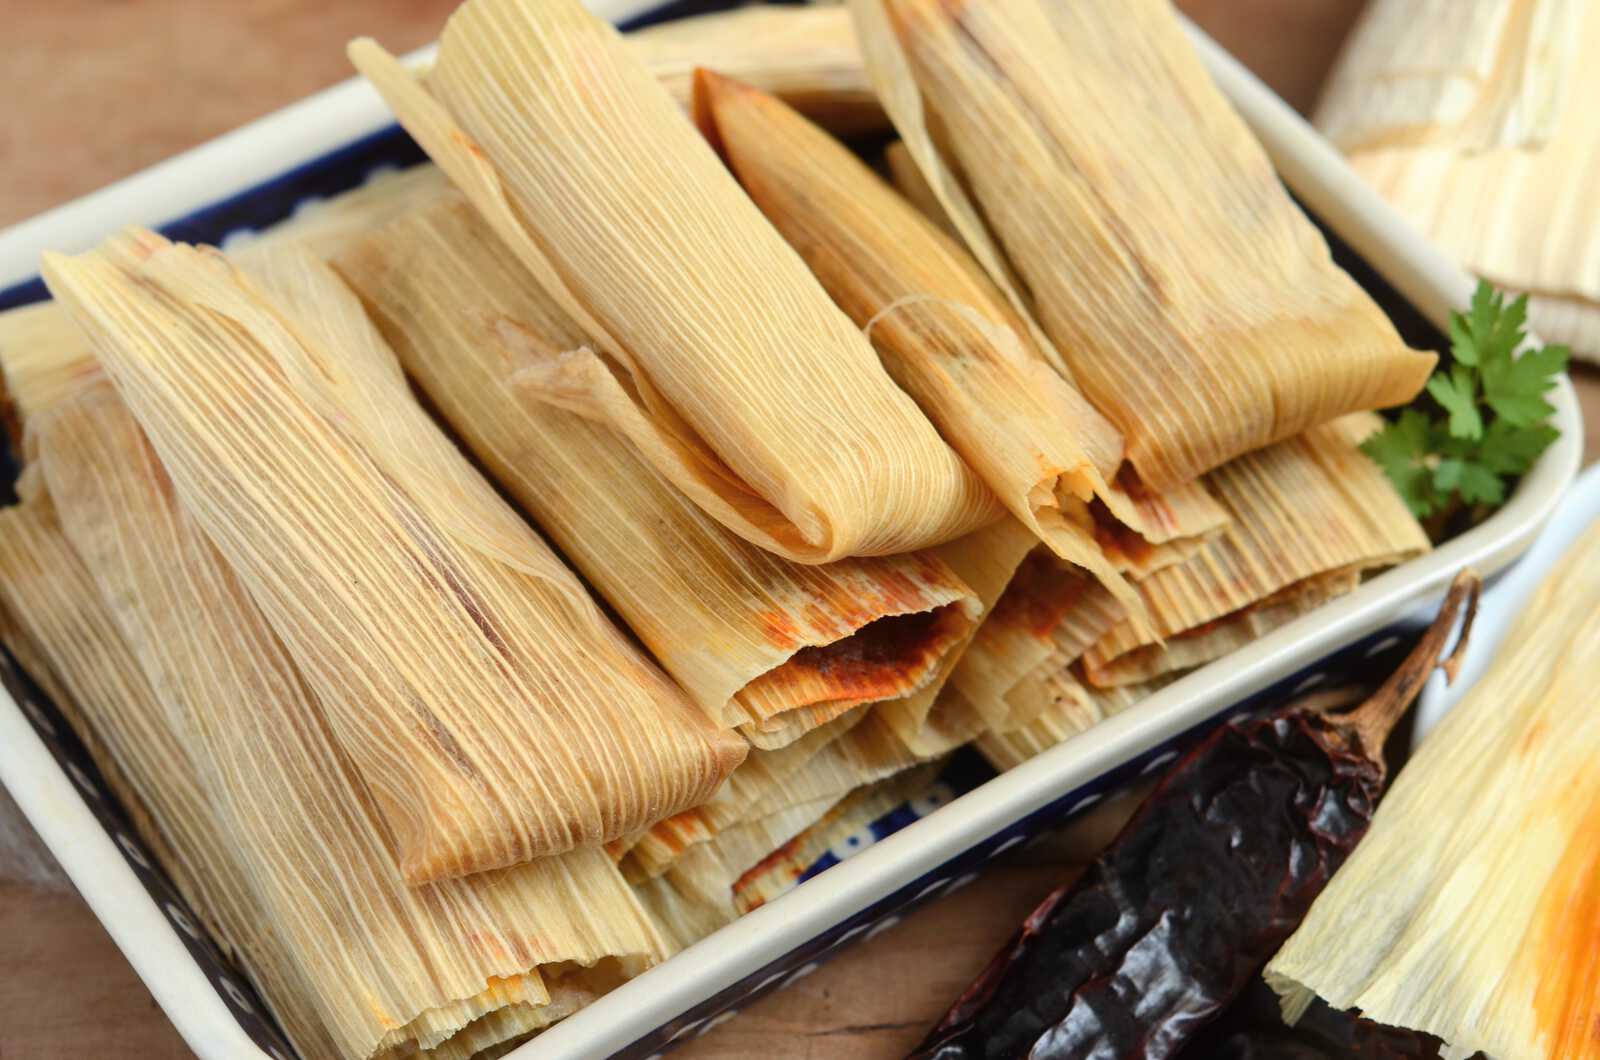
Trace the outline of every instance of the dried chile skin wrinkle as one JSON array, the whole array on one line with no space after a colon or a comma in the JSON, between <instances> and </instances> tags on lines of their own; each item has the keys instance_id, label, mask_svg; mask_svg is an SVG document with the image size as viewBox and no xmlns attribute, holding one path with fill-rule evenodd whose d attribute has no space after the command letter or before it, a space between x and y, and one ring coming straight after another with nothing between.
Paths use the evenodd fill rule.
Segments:
<instances>
[{"instance_id":1,"label":"dried chile skin wrinkle","mask_svg":"<svg viewBox=\"0 0 1600 1060\"><path fill-rule=\"evenodd\" d=\"M1322 715L1298 710L1228 725L1210 736L1174 767L1113 844L1077 882L1049 896L913 1054L917 1060L968 1060L1028 1057L1032 1060L1159 1060L1174 1056L1198 1029L1221 1013L1300 923L1309 906L1366 831L1383 785L1383 773Z\"/></svg>"}]
</instances>

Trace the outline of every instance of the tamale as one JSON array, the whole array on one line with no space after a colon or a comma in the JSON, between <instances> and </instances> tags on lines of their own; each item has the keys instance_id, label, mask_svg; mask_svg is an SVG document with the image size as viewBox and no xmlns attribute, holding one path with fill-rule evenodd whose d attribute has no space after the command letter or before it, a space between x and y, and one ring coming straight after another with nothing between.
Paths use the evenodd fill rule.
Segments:
<instances>
[{"instance_id":1,"label":"tamale","mask_svg":"<svg viewBox=\"0 0 1600 1060\"><path fill-rule=\"evenodd\" d=\"M228 956L240 963L307 1060L332 1060L340 1055L326 1031L303 1010L277 999L306 996L308 985L270 923L235 855L235 848L201 784L194 762L168 723L166 711L121 635L93 582L65 538L47 497L0 511L0 597L12 622L49 666L49 682L62 694L55 700L84 743L146 845L208 933Z\"/></svg>"},{"instance_id":2,"label":"tamale","mask_svg":"<svg viewBox=\"0 0 1600 1060\"><path fill-rule=\"evenodd\" d=\"M904 199L941 230L959 242L962 238L950 221L931 186L903 141L895 140L885 148L883 160L890 182Z\"/></svg>"},{"instance_id":3,"label":"tamale","mask_svg":"<svg viewBox=\"0 0 1600 1060\"><path fill-rule=\"evenodd\" d=\"M3 387L6 427L14 442L21 439L22 426L28 418L102 375L87 339L80 333L66 312L54 302L42 302L0 312L0 383Z\"/></svg>"},{"instance_id":4,"label":"tamale","mask_svg":"<svg viewBox=\"0 0 1600 1060\"><path fill-rule=\"evenodd\" d=\"M831 849L841 846L867 826L907 801L925 795L932 785L938 766L929 764L865 787L838 801L814 824L762 858L733 881L725 896L718 882L710 899L702 897L692 884L683 887L667 875L640 883L636 889L642 903L650 910L661 930L681 949L695 943L741 915L793 889L801 875ZM716 882L727 878L727 872L715 874Z\"/></svg>"},{"instance_id":5,"label":"tamale","mask_svg":"<svg viewBox=\"0 0 1600 1060\"><path fill-rule=\"evenodd\" d=\"M402 872L411 883L480 871L615 838L705 799L745 754L744 742L712 725L607 622L576 580L407 398L404 379L375 332L336 351L316 341L341 322L370 329L354 296L337 284L315 312L284 312L220 257L144 233L75 259L47 255L44 270L54 293L90 335L104 366L157 451L182 502L235 570L300 668L394 833Z\"/></svg>"},{"instance_id":6,"label":"tamale","mask_svg":"<svg viewBox=\"0 0 1600 1060\"><path fill-rule=\"evenodd\" d=\"M423 164L396 171L381 171L359 186L325 200L310 200L300 203L288 218L240 241L228 240L222 248L231 256L248 255L262 247L293 243L323 258L337 254L349 241L397 216L402 216L435 198L448 184L448 179L434 166Z\"/></svg>"},{"instance_id":7,"label":"tamale","mask_svg":"<svg viewBox=\"0 0 1600 1060\"><path fill-rule=\"evenodd\" d=\"M1163 679L1145 684L1103 689L1083 684L1070 669L1060 668L1036 675L1034 691L1047 695L1048 699L1026 724L1008 731L986 733L975 739L974 746L996 768L1003 771L1011 769L1048 749L1089 729L1099 722L1138 703L1167 682Z\"/></svg>"},{"instance_id":8,"label":"tamale","mask_svg":"<svg viewBox=\"0 0 1600 1060\"><path fill-rule=\"evenodd\" d=\"M1197 665L1238 646L1239 635L1288 621L1312 605L1355 586L1354 574L1420 555L1430 547L1427 537L1380 469L1357 446L1379 424L1376 415L1360 412L1314 429L1299 437L1240 457L1207 475L1206 484L1232 516L1222 533L1200 544L1193 554L1136 582L1160 637L1191 636L1188 644L1168 656L1150 637L1123 620L1093 644L1083 659L1089 681L1101 686L1142 681L1180 665ZM1240 623L1219 631L1210 624L1237 616ZM1308 596L1297 605L1291 600L1296 593ZM1248 608L1259 608L1253 617L1242 617Z\"/></svg>"},{"instance_id":9,"label":"tamale","mask_svg":"<svg viewBox=\"0 0 1600 1060\"><path fill-rule=\"evenodd\" d=\"M927 763L857 790L838 802L818 821L744 872L732 885L733 907L740 913L747 912L791 890L801 875L830 850L837 851L841 860L862 847L847 842L872 823L908 801L924 796L934 784L939 770L939 763Z\"/></svg>"},{"instance_id":10,"label":"tamale","mask_svg":"<svg viewBox=\"0 0 1600 1060\"><path fill-rule=\"evenodd\" d=\"M1578 32L1584 4L1579 0L1377 0L1364 8L1325 84L1314 117L1317 127L1345 152L1391 147L1441 146L1469 154L1496 149L1536 149L1546 144L1568 97L1569 83L1580 51Z\"/></svg>"},{"instance_id":11,"label":"tamale","mask_svg":"<svg viewBox=\"0 0 1600 1060\"><path fill-rule=\"evenodd\" d=\"M907 749L923 758L948 753L971 739L985 728L981 714L961 695L944 695L945 684L969 646L977 626L948 651L932 681L910 696L881 703L872 708ZM984 614L994 607L1021 564L1035 546L1037 538L1019 522L1010 518L933 550L977 596Z\"/></svg>"},{"instance_id":12,"label":"tamale","mask_svg":"<svg viewBox=\"0 0 1600 1060\"><path fill-rule=\"evenodd\" d=\"M728 826L763 815L758 809L776 792L788 792L788 782L814 760L821 751L867 719L868 708L862 708L816 728L782 748L770 750L754 749L729 777L727 782L707 801L655 824L625 846L615 843L610 849L631 884L658 875L689 846L710 840Z\"/></svg>"},{"instance_id":13,"label":"tamale","mask_svg":"<svg viewBox=\"0 0 1600 1060\"><path fill-rule=\"evenodd\" d=\"M727 830L760 821L779 822L790 811L798 811L799 819L806 820L806 806L825 808L852 791L920 765L928 759L909 751L877 713L870 712L843 734L823 744L806 761L783 772L776 781L748 788L742 803L717 807L715 798L705 806L659 825L629 854L622 866L629 879L635 881L661 874L696 844L710 842Z\"/></svg>"},{"instance_id":14,"label":"tamale","mask_svg":"<svg viewBox=\"0 0 1600 1060\"><path fill-rule=\"evenodd\" d=\"M1267 966L1267 980L1284 998L1286 1016L1293 1022L1317 995L1338 1009L1358 1007L1368 1019L1435 1034L1449 1044L1444 1055L1582 1060L1600 1055L1600 842L1600 772L1600 713L1593 708L1600 646L1600 527L1590 526L1556 564L1526 605L1487 670L1415 752L1378 808L1365 838L1314 903L1302 925Z\"/></svg>"},{"instance_id":15,"label":"tamale","mask_svg":"<svg viewBox=\"0 0 1600 1060\"><path fill-rule=\"evenodd\" d=\"M1360 586L1361 571L1347 568L1299 580L1258 602L1175 635L1158 645L1145 645L1108 659L1105 652L1117 650L1103 645L1094 654L1094 680L1105 685L1144 682L1164 674L1177 673L1219 659ZM1376 561L1379 566L1393 559Z\"/></svg>"},{"instance_id":16,"label":"tamale","mask_svg":"<svg viewBox=\"0 0 1600 1060\"><path fill-rule=\"evenodd\" d=\"M1600 95L1600 71L1591 63L1577 63L1572 71L1568 105L1561 108L1546 142L1537 149L1506 146L1471 156L1455 145L1416 148L1402 147L1357 151L1350 156L1352 166L1437 243L1475 273L1498 286L1530 294L1529 322L1543 341L1568 344L1579 358L1600 363L1600 223L1590 175L1600 170L1600 110L1592 104ZM1600 7L1584 4L1570 33L1570 45L1586 52L1600 45ZM1546 0L1539 9L1563 5Z\"/></svg>"},{"instance_id":17,"label":"tamale","mask_svg":"<svg viewBox=\"0 0 1600 1060\"><path fill-rule=\"evenodd\" d=\"M1035 699L1012 699L1011 692L1031 674L1043 668L1061 670L1077 660L1097 640L1123 617L1123 611L1107 591L1040 548L1028 556L978 631L950 677L945 694L960 694L977 709L989 732L1005 732L1029 723L1042 705Z\"/></svg>"},{"instance_id":18,"label":"tamale","mask_svg":"<svg viewBox=\"0 0 1600 1060\"><path fill-rule=\"evenodd\" d=\"M703 904L729 906L732 902L733 886L742 874L824 817L843 797L842 792L790 806L771 814L734 824L707 842L688 847L664 873L686 897Z\"/></svg>"},{"instance_id":19,"label":"tamale","mask_svg":"<svg viewBox=\"0 0 1600 1060\"><path fill-rule=\"evenodd\" d=\"M640 902L651 914L659 930L670 942L675 952L691 945L736 919L738 914L728 905L712 905L684 895L668 877L657 877L637 884L635 890Z\"/></svg>"},{"instance_id":20,"label":"tamale","mask_svg":"<svg viewBox=\"0 0 1600 1060\"><path fill-rule=\"evenodd\" d=\"M805 567L756 547L723 528L650 467L624 439L576 414L519 396L510 381L515 365L497 334L509 326L553 351L582 345L583 335L457 192L452 193L356 242L335 263L410 374L487 470L537 522L708 716L766 747L780 746L864 703L909 694L930 680L942 657L974 623L978 602L947 567L931 554L846 560Z\"/></svg>"},{"instance_id":21,"label":"tamale","mask_svg":"<svg viewBox=\"0 0 1600 1060\"><path fill-rule=\"evenodd\" d=\"M810 4L760 4L658 23L623 35L629 49L680 105L688 106L694 68L710 65L770 92L839 136L881 131L889 123L867 79L848 9ZM327 199L301 202L291 217L242 242L244 248L260 241L296 241L324 258L334 255L346 238L367 231L431 197L433 182L446 180L434 166L422 165L399 171L381 171L361 186ZM231 252L237 247L231 242L223 248Z\"/></svg>"},{"instance_id":22,"label":"tamale","mask_svg":"<svg viewBox=\"0 0 1600 1060\"><path fill-rule=\"evenodd\" d=\"M792 559L819 563L855 555L892 554L939 543L991 522L1000 514L994 500L879 365L870 346L746 197L665 92L626 49L618 35L572 0L469 0L449 20L425 87L371 41L356 41L350 54L418 139L590 341L578 351L552 351L527 342L520 377L530 393L605 422L630 439L649 462L716 519L747 540Z\"/></svg>"},{"instance_id":23,"label":"tamale","mask_svg":"<svg viewBox=\"0 0 1600 1060\"><path fill-rule=\"evenodd\" d=\"M564 974L612 985L661 954L661 946L608 857L592 849L491 873L410 888L394 871L391 837L293 665L237 579L185 511L136 423L104 383L49 412L38 427L38 458L67 534L115 609L126 639L157 687L265 910L265 922L288 946L312 990L277 1002L307 1006L338 1041L342 1055L365 1057L416 1044L430 1049L509 1002L542 1020ZM518 984L509 997L488 987L500 981Z\"/></svg>"},{"instance_id":24,"label":"tamale","mask_svg":"<svg viewBox=\"0 0 1600 1060\"><path fill-rule=\"evenodd\" d=\"M1122 460L1122 437L1046 360L1004 297L966 253L837 141L774 98L718 74L701 71L695 98L695 117L759 208L801 255L839 306L870 335L886 369L1011 512L1065 560L1091 571L1135 614L1141 604L1096 540L1088 505L1097 495L1151 544L1215 531L1225 517L1201 487L1190 485L1167 507L1192 516L1188 526L1173 528L1143 517L1143 509L1110 482Z\"/></svg>"},{"instance_id":25,"label":"tamale","mask_svg":"<svg viewBox=\"0 0 1600 1060\"><path fill-rule=\"evenodd\" d=\"M713 68L770 92L837 135L853 135L884 130L889 123L867 78L848 8L836 5L802 4L755 4L726 11L667 21L625 34L624 38L636 56L677 102L688 104L695 68Z\"/></svg>"},{"instance_id":26,"label":"tamale","mask_svg":"<svg viewBox=\"0 0 1600 1060\"><path fill-rule=\"evenodd\" d=\"M1406 348L1391 323L1352 278L1333 264L1326 242L1279 182L1265 153L1214 86L1166 0L1131 0L1119 4L1011 2L950 4L935 0L854 0L868 70L901 136L975 256L1051 340L1060 367L1125 435L1128 458L1149 487L1164 491L1240 455L1350 412L1403 403L1420 391L1437 358Z\"/></svg>"}]
</instances>

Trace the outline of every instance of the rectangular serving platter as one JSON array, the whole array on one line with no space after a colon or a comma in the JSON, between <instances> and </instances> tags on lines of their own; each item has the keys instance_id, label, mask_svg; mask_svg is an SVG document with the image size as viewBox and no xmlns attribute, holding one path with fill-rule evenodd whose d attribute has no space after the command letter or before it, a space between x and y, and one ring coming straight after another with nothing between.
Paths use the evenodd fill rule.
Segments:
<instances>
[{"instance_id":1,"label":"rectangular serving platter","mask_svg":"<svg viewBox=\"0 0 1600 1060\"><path fill-rule=\"evenodd\" d=\"M1426 608L1459 569L1494 574L1525 550L1558 502L1580 462L1583 432L1572 387L1564 380L1552 398L1561 435L1496 514L1479 526L1223 659L1193 672L1138 705L1004 775L995 776L971 753L956 757L929 795L892 813L821 858L794 891L753 912L627 984L510 1054L517 1060L652 1057L729 1019L755 998L806 975L839 948L887 929L912 908L973 881L984 863L1072 818L1133 777L1162 767L1195 739L1230 717L1324 682L1389 665L1405 645L1407 615ZM244 979L227 965L137 840L60 713L8 656L0 661L0 782L4 783L191 1048L205 1060L295 1056ZM351 80L0 234L0 309L45 297L35 273L43 250L82 250L130 222L156 226L175 239L226 244L362 182L379 170L413 164L422 158L367 84ZM1288 106L1197 30L1194 41L1218 83L1267 148L1284 181L1329 234L1341 261L1379 298L1411 341L1437 346L1448 311L1468 301L1472 283L1372 192ZM659 6L650 0L589 0L596 13L625 25L723 6L713 2Z\"/></svg>"}]
</instances>

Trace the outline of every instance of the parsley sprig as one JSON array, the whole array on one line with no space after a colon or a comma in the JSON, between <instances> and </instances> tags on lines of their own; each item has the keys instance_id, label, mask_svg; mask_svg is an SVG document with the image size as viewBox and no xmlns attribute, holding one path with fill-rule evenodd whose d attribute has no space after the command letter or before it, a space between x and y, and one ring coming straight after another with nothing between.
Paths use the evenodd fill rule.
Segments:
<instances>
[{"instance_id":1,"label":"parsley sprig","mask_svg":"<svg viewBox=\"0 0 1600 1060\"><path fill-rule=\"evenodd\" d=\"M1525 473L1560 433L1546 422L1555 409L1544 396L1569 363L1568 347L1552 345L1516 353L1526 342L1527 296L1510 301L1486 283L1479 284L1467 313L1452 313L1450 324L1452 363L1437 370L1425 387L1437 410L1413 406L1361 445L1364 452L1382 467L1412 511L1420 520L1460 505L1497 505L1504 502L1508 480Z\"/></svg>"}]
</instances>

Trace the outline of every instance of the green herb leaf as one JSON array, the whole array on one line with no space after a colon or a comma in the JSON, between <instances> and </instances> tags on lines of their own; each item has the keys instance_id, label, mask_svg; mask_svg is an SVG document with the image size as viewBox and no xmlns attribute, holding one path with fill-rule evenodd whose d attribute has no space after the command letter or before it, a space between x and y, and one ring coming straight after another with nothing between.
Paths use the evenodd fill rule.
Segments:
<instances>
[{"instance_id":1,"label":"green herb leaf","mask_svg":"<svg viewBox=\"0 0 1600 1060\"><path fill-rule=\"evenodd\" d=\"M1483 364L1482 373L1486 404L1499 416L1516 426L1527 427L1544 421L1555 409L1541 396L1555 385L1555 377L1566 369L1571 353L1565 346L1550 346L1542 349L1526 351L1522 356Z\"/></svg>"},{"instance_id":2,"label":"green herb leaf","mask_svg":"<svg viewBox=\"0 0 1600 1060\"><path fill-rule=\"evenodd\" d=\"M1471 369L1457 364L1448 375L1437 373L1427 382L1427 391L1449 414L1449 432L1456 437L1473 439L1482 438L1484 425L1477 407L1476 379Z\"/></svg>"},{"instance_id":3,"label":"green herb leaf","mask_svg":"<svg viewBox=\"0 0 1600 1060\"><path fill-rule=\"evenodd\" d=\"M1497 419L1486 431L1481 447L1480 463L1495 474L1513 476L1527 472L1540 454L1559 437L1559 431L1547 425L1517 428L1504 419Z\"/></svg>"},{"instance_id":4,"label":"green herb leaf","mask_svg":"<svg viewBox=\"0 0 1600 1060\"><path fill-rule=\"evenodd\" d=\"M1433 484L1438 493L1445 495L1458 492L1466 503L1499 504L1504 498L1505 484L1498 475L1481 463L1450 458L1439 460L1433 474Z\"/></svg>"},{"instance_id":5,"label":"green herb leaf","mask_svg":"<svg viewBox=\"0 0 1600 1060\"><path fill-rule=\"evenodd\" d=\"M1381 466L1413 514L1420 519L1431 515L1437 504L1432 476L1426 464L1432 427L1427 416L1414 408L1402 413L1399 419L1370 436L1361 445L1363 452Z\"/></svg>"},{"instance_id":6,"label":"green herb leaf","mask_svg":"<svg viewBox=\"0 0 1600 1060\"><path fill-rule=\"evenodd\" d=\"M1494 506L1504 502L1510 478L1526 473L1544 450L1558 437L1558 431L1545 422L1555 409L1545 398L1571 357L1562 345L1517 352L1526 342L1527 296L1509 301L1486 283L1479 283L1467 312L1452 313L1449 325L1453 364L1436 372L1425 388L1440 414L1413 407L1363 443L1362 450L1382 467L1411 511L1421 519L1444 510L1453 503Z\"/></svg>"}]
</instances>

